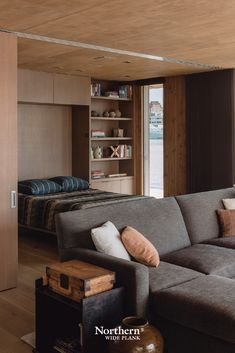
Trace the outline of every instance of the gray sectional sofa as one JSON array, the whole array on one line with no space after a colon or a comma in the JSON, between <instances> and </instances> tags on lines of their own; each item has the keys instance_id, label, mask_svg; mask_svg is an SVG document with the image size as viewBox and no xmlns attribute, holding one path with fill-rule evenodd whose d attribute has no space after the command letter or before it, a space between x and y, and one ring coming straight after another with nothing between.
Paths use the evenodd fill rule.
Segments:
<instances>
[{"instance_id":1,"label":"gray sectional sofa","mask_svg":"<svg viewBox=\"0 0 235 353\"><path fill-rule=\"evenodd\" d=\"M222 198L235 198L235 188L219 190L168 198L159 200L151 198L112 205L107 205L89 209L58 214L56 218L59 251L62 261L75 258L108 268L115 271L117 275L117 283L124 286L126 290L125 302L126 308L126 314L144 315L161 330L165 338L167 352L174 353L235 353L235 237L221 238L215 209L222 208ZM90 229L110 220L120 230L128 224L144 234L154 245L159 251L161 262L159 268L149 268L139 263L127 261L98 253L95 249L90 236Z\"/></svg>"}]
</instances>

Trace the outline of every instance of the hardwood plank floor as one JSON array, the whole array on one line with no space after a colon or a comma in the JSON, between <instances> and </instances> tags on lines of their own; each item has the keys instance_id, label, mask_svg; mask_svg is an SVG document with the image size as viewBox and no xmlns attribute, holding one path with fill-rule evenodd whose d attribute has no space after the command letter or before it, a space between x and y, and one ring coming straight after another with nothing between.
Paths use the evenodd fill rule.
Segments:
<instances>
[{"instance_id":1,"label":"hardwood plank floor","mask_svg":"<svg viewBox=\"0 0 235 353\"><path fill-rule=\"evenodd\" d=\"M32 352L32 348L20 340L22 336L33 331L34 331L34 318L35 314L34 305L34 283L36 278L38 278L45 273L45 266L51 263L58 261L57 248L55 239L46 235L40 235L36 236L29 233L24 235L19 235L19 259L18 282L17 288L1 292L0 293L0 353L28 353Z\"/></svg>"}]
</instances>

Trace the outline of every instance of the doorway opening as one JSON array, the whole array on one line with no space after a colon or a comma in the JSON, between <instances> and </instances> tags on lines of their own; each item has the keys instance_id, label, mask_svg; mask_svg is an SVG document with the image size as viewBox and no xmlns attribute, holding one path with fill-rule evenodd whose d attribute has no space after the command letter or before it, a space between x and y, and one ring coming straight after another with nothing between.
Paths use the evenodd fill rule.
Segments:
<instances>
[{"instance_id":1,"label":"doorway opening","mask_svg":"<svg viewBox=\"0 0 235 353\"><path fill-rule=\"evenodd\" d=\"M144 86L144 194L160 198L164 196L164 160L163 156L164 150L164 125L163 96L164 88L163 84L156 84L152 85Z\"/></svg>"}]
</instances>

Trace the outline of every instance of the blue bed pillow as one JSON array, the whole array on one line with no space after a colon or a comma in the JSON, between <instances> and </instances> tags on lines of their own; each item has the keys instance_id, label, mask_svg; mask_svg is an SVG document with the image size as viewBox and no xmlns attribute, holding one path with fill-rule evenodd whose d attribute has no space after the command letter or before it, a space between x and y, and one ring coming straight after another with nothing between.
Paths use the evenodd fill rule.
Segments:
<instances>
[{"instance_id":1,"label":"blue bed pillow","mask_svg":"<svg viewBox=\"0 0 235 353\"><path fill-rule=\"evenodd\" d=\"M18 192L20 193L32 195L40 195L54 193L60 192L62 191L62 187L54 181L50 180L42 179L30 179L32 180L28 180L20 181L18 183Z\"/></svg>"},{"instance_id":2,"label":"blue bed pillow","mask_svg":"<svg viewBox=\"0 0 235 353\"><path fill-rule=\"evenodd\" d=\"M62 191L67 192L77 191L81 190L85 190L89 188L89 184L87 181L77 177L69 176L59 176L49 179L57 183L62 187Z\"/></svg>"}]
</instances>

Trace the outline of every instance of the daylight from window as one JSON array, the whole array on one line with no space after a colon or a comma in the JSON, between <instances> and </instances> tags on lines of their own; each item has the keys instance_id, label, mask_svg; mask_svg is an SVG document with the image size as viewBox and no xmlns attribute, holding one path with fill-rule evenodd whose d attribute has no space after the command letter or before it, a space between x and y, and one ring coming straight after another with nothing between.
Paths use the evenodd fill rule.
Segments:
<instances>
[{"instance_id":1,"label":"daylight from window","mask_svg":"<svg viewBox=\"0 0 235 353\"><path fill-rule=\"evenodd\" d=\"M155 86L150 86L149 89L149 145L149 170L150 192L150 196L158 197L163 197L163 128L164 124L163 107L163 85L157 85Z\"/></svg>"}]
</instances>

